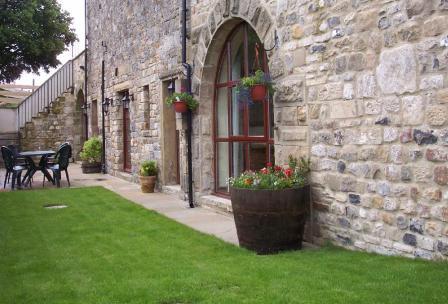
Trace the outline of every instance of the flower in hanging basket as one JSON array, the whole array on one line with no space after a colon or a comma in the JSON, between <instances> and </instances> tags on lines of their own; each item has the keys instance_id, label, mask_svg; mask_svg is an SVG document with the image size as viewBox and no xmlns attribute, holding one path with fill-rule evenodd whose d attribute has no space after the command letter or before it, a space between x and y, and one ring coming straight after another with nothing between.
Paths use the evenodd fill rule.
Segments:
<instances>
[{"instance_id":1,"label":"flower in hanging basket","mask_svg":"<svg viewBox=\"0 0 448 304\"><path fill-rule=\"evenodd\" d=\"M278 190L292 188L300 188L308 184L308 175L310 171L310 160L303 158L298 159L290 155L289 158L289 163L287 167L283 167L276 165L274 166L269 162L266 167L256 172L251 171L247 171L236 177L229 178L229 184L231 187L238 188L250 189Z\"/></svg>"},{"instance_id":2,"label":"flower in hanging basket","mask_svg":"<svg viewBox=\"0 0 448 304\"><path fill-rule=\"evenodd\" d=\"M174 105L175 111L181 113L185 112L189 109L191 110L195 110L198 106L198 101L193 98L193 96L185 92L181 92L183 93L174 93L165 100L165 103L169 106Z\"/></svg>"},{"instance_id":3,"label":"flower in hanging basket","mask_svg":"<svg viewBox=\"0 0 448 304\"><path fill-rule=\"evenodd\" d=\"M239 94L240 100L245 101L249 99L255 102L265 100L268 91L272 95L275 91L271 80L268 74L266 74L261 70L256 70L255 75L242 78L239 83L237 89L237 93Z\"/></svg>"}]
</instances>

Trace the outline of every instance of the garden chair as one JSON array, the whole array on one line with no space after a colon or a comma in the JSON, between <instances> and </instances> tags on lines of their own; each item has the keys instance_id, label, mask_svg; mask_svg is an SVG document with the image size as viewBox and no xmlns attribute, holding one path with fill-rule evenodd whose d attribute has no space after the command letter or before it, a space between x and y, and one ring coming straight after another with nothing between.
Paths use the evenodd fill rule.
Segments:
<instances>
[{"instance_id":1,"label":"garden chair","mask_svg":"<svg viewBox=\"0 0 448 304\"><path fill-rule=\"evenodd\" d=\"M1 149L2 155L4 162L6 170L6 173L4 183L4 188L6 188L6 184L12 173L12 183L11 188L14 189L16 180L17 180L18 189L19 188L21 188L21 174L24 169L25 171L25 166L17 165L16 164L16 160L14 156L14 152L9 149L8 147L2 145Z\"/></svg>"},{"instance_id":2,"label":"garden chair","mask_svg":"<svg viewBox=\"0 0 448 304\"><path fill-rule=\"evenodd\" d=\"M20 152L17 146L13 145L7 145L6 147L10 149L13 153L15 160L15 165L17 165L27 167L28 165L28 164L25 158L20 156L19 154ZM12 175L8 175L8 179L7 182L9 185L11 176Z\"/></svg>"},{"instance_id":3,"label":"garden chair","mask_svg":"<svg viewBox=\"0 0 448 304\"><path fill-rule=\"evenodd\" d=\"M54 180L55 181L58 188L60 187L61 176L61 172L64 171L66 176L69 187L70 187L70 182L69 178L68 169L70 158L72 154L72 148L70 144L62 144L57 152L55 156L55 163L53 163L49 164L48 169L52 171Z\"/></svg>"}]
</instances>

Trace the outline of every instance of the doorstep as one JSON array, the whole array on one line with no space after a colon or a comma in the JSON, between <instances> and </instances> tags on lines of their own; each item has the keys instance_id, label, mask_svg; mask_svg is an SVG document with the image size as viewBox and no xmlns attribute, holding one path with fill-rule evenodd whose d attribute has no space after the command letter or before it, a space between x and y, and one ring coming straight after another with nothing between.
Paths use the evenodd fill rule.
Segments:
<instances>
[{"instance_id":1,"label":"doorstep","mask_svg":"<svg viewBox=\"0 0 448 304\"><path fill-rule=\"evenodd\" d=\"M133 174L131 174L127 172L121 171L117 171L115 174L115 176L121 179L129 182L134 183L134 179L132 175Z\"/></svg>"},{"instance_id":2,"label":"doorstep","mask_svg":"<svg viewBox=\"0 0 448 304\"><path fill-rule=\"evenodd\" d=\"M197 202L201 207L212 209L223 214L230 216L232 216L232 208L231 201L232 200L221 197L213 195L206 195L199 197L199 198Z\"/></svg>"},{"instance_id":3,"label":"doorstep","mask_svg":"<svg viewBox=\"0 0 448 304\"><path fill-rule=\"evenodd\" d=\"M161 189L161 192L167 194L174 195L178 198L185 201L188 200L188 197L186 193L182 190L180 185L163 185Z\"/></svg>"}]
</instances>

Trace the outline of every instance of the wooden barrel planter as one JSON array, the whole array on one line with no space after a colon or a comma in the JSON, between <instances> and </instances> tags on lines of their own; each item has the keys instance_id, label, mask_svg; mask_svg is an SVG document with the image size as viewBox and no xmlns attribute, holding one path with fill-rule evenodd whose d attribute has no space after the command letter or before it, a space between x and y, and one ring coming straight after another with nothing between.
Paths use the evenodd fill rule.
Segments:
<instances>
[{"instance_id":1,"label":"wooden barrel planter","mask_svg":"<svg viewBox=\"0 0 448 304\"><path fill-rule=\"evenodd\" d=\"M230 189L233 212L240 246L256 252L259 254L270 254L288 250L294 250L301 249L304 229L307 213L309 206L309 195L310 187L306 186L302 188L278 190L257 190L234 188Z\"/></svg>"}]
</instances>

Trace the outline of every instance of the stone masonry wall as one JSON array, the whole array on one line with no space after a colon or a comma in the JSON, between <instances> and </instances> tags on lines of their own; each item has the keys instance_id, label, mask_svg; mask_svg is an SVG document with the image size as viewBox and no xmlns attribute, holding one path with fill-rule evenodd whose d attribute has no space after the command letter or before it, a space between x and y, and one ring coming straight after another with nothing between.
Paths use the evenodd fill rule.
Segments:
<instances>
[{"instance_id":1,"label":"stone masonry wall","mask_svg":"<svg viewBox=\"0 0 448 304\"><path fill-rule=\"evenodd\" d=\"M41 112L30 121L26 123L25 127L20 129L20 134L21 138L20 142L22 150L56 149L61 144L65 142L71 143L73 151L73 157L77 160L83 144L82 123L82 113L81 106L83 101L77 100L77 93L83 89L84 79L83 73L79 67L84 65L84 58L83 53L73 59L73 63L74 71L74 87L57 98L53 103L48 112Z\"/></svg>"},{"instance_id":2,"label":"stone masonry wall","mask_svg":"<svg viewBox=\"0 0 448 304\"><path fill-rule=\"evenodd\" d=\"M254 28L266 48L274 46L276 32L280 43L268 54L270 72L277 90L274 97L275 119L275 155L277 163L283 163L289 154L311 157L313 194L312 223L308 228L316 243L328 240L348 248L377 252L383 254L427 258L447 258L448 252L448 0L191 0L188 58L193 67L193 90L201 105L194 115L193 140L195 199L214 190L213 164L212 109L217 61L226 37L239 22L244 21ZM132 128L132 158L134 177L141 159L160 159L161 76L179 66L180 38L179 1L114 1L89 0L89 100L100 100L101 60L106 61L106 97L120 97L119 92L127 89L136 97L131 106ZM121 108L114 107L106 121L108 166L113 174L122 168Z\"/></svg>"},{"instance_id":3,"label":"stone masonry wall","mask_svg":"<svg viewBox=\"0 0 448 304\"><path fill-rule=\"evenodd\" d=\"M88 56L88 102L95 100L101 105L101 61L105 60L105 96L116 100L123 97L121 93L126 90L135 97L130 106L131 126L131 156L132 168L131 179L137 181L138 170L141 162L150 159L156 160L160 167L161 161L160 132L161 96L161 84L160 75L168 71L178 68L180 49L180 32L179 9L180 1L143 1L139 0L125 1L118 1L93 0L88 2L88 39L89 43ZM110 107L110 113L106 117L106 153L108 174L119 175L123 169L123 107ZM101 128L101 107L98 111L99 128Z\"/></svg>"},{"instance_id":4,"label":"stone masonry wall","mask_svg":"<svg viewBox=\"0 0 448 304\"><path fill-rule=\"evenodd\" d=\"M346 247L377 252L385 254L438 258L448 254L448 128L447 79L448 49L448 2L443 0L370 1L366 0L277 1L236 0L232 1L192 1L192 19L193 43L192 58L196 64L195 75L195 87L202 105L196 123L203 127L198 135L202 148L198 156L202 164L202 177L209 181L211 155L207 152L211 143L208 129L210 116L205 113L210 111L208 100L212 95L209 66L214 64L215 45L225 38L226 28L235 18L243 19L254 27L267 48L273 45L274 29L279 34L280 46L269 54L271 74L276 83L277 91L275 97L276 159L280 164L288 154L309 155L312 161L313 205L313 232L316 241L330 240ZM203 182L201 191L210 189L210 185Z\"/></svg>"}]
</instances>

